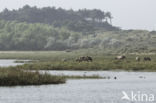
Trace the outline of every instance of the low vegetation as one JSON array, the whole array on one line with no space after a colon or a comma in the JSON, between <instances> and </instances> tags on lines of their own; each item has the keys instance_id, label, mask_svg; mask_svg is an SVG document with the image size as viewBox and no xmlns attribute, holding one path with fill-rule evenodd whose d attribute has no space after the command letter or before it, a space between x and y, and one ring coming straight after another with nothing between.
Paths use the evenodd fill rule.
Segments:
<instances>
[{"instance_id":1,"label":"low vegetation","mask_svg":"<svg viewBox=\"0 0 156 103\"><path fill-rule=\"evenodd\" d=\"M0 86L13 86L24 85L22 86L27 85L41 85L56 84L60 84L65 83L67 79L107 79L107 77L101 77L97 75L87 76L86 75L80 76L71 76L57 75L59 76L55 75L52 75L48 73L39 73L38 70L43 70L41 69L48 70L44 68L47 67L49 67L49 62L48 64L44 64L44 62L40 62L42 61L38 62L34 62L30 64L29 64L30 62L26 62L29 63L27 64L21 66L11 67L6 67L0 68ZM35 70L35 72L32 72L28 70ZM22 62L23 63L21 60L20 63ZM37 64L42 64L40 65Z\"/></svg>"},{"instance_id":2,"label":"low vegetation","mask_svg":"<svg viewBox=\"0 0 156 103\"><path fill-rule=\"evenodd\" d=\"M34 62L19 66L15 67L11 67L11 68L16 69L35 70L118 70L137 71L156 71L156 58L155 54L145 54L147 53L141 54L124 54L126 55L126 59L124 60L115 60L115 57L121 54L106 54L101 52L103 51L98 51L96 55L96 51L92 51L90 50L85 51L81 50L83 51L74 51L70 52L60 51L50 51L42 52L44 51L36 52L1 52L0 54L0 58L3 59L5 58L10 59L26 59L35 60ZM76 62L76 58L80 57L81 56L86 56L84 55L88 55L92 57L94 61L90 62ZM149 57L153 60L149 61L144 61L143 58L145 57ZM135 60L136 56L140 57L141 59L141 61L137 61Z\"/></svg>"},{"instance_id":3,"label":"low vegetation","mask_svg":"<svg viewBox=\"0 0 156 103\"><path fill-rule=\"evenodd\" d=\"M44 85L49 84L60 84L65 83L66 79L64 77L49 75L51 74L41 74L38 72L30 72L14 69L1 68L0 71L0 86L9 86L24 85L39 85L46 84Z\"/></svg>"},{"instance_id":4,"label":"low vegetation","mask_svg":"<svg viewBox=\"0 0 156 103\"><path fill-rule=\"evenodd\" d=\"M119 70L136 71L156 71L156 62L154 61L143 61L139 62L127 60L122 61L118 60L104 60L100 61L86 62L77 63L79 62L43 62L32 64L27 64L20 66L15 67L19 69L34 70L85 70L83 71L88 70L92 71L99 70Z\"/></svg>"}]
</instances>

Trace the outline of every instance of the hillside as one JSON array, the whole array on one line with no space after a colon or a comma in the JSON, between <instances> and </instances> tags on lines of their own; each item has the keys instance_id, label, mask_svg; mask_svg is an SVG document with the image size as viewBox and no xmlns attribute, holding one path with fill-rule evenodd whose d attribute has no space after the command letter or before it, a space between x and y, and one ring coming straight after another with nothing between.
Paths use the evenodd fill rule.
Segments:
<instances>
[{"instance_id":1,"label":"hillside","mask_svg":"<svg viewBox=\"0 0 156 103\"><path fill-rule=\"evenodd\" d=\"M17 10L13 10L11 11L6 9L0 13L0 50L65 50L69 49L72 50L85 49L100 50L104 52L114 53L139 52L156 52L156 31L152 31L152 32L144 30L122 30L118 28L111 25L111 21L112 17L110 12L104 12L98 9L90 10L85 9L76 11L70 10L66 10L59 8L58 9L49 7L41 8L31 7L27 5L22 8Z\"/></svg>"},{"instance_id":2,"label":"hillside","mask_svg":"<svg viewBox=\"0 0 156 103\"><path fill-rule=\"evenodd\" d=\"M98 34L96 38L102 38L102 43L101 41L100 47L101 47L105 50L107 50L111 52L124 53L140 53L138 52L143 53L156 52L156 31L153 31L149 32L151 31L141 30L123 30L119 31L105 32Z\"/></svg>"},{"instance_id":3,"label":"hillside","mask_svg":"<svg viewBox=\"0 0 156 103\"><path fill-rule=\"evenodd\" d=\"M111 52L109 51L116 52L156 52L156 32L154 31L152 32L140 30L130 30L110 31L97 32L96 34L84 35L82 33L78 32L71 31L64 28L58 28L45 24L36 23L32 24L32 23L23 23L8 21L0 20L0 50L64 50L69 49L73 50L80 49L86 49L90 48L103 50L105 52Z\"/></svg>"}]
</instances>

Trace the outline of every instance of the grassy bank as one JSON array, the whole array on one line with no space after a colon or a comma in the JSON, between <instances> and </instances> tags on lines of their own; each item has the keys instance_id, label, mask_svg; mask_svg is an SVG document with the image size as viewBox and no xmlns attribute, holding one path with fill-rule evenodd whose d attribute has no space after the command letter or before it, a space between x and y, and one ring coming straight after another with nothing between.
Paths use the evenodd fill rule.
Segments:
<instances>
[{"instance_id":1,"label":"grassy bank","mask_svg":"<svg viewBox=\"0 0 156 103\"><path fill-rule=\"evenodd\" d=\"M101 51L99 51L91 49L92 50L83 50L67 52L63 51L38 51L34 52L30 51L28 52L24 51L18 52L13 51L11 52L0 52L0 58L3 59L23 59L38 60L32 63L34 64L26 64L21 66L13 67L11 68L16 69L36 70L117 70L136 71L156 71L156 55L154 54L149 54L145 53L139 54L136 53L132 54L125 54L127 58L126 60L117 60L113 59L118 55L122 55L120 54L106 54ZM93 58L93 62L80 62L82 63L75 62L76 57L84 56L88 55L92 57ZM151 61L144 61L143 58L145 57L149 57L153 60ZM140 63L139 61L138 63L135 59L136 56L139 56L141 59ZM67 59L66 60L64 63L63 59Z\"/></svg>"},{"instance_id":2,"label":"grassy bank","mask_svg":"<svg viewBox=\"0 0 156 103\"><path fill-rule=\"evenodd\" d=\"M14 68L30 70L85 70L83 71L88 70L90 71L95 70L119 70L136 71L156 71L156 62L152 61L151 62L147 62L141 61L143 62L126 61L104 60L102 61L97 61L89 63L87 62L80 63L74 62L43 62L31 64L26 64L21 66L13 67Z\"/></svg>"},{"instance_id":3,"label":"grassy bank","mask_svg":"<svg viewBox=\"0 0 156 103\"><path fill-rule=\"evenodd\" d=\"M11 69L9 69L3 68L5 69L0 69L0 86L9 86L24 85L35 85L50 84L60 84L65 83L65 78L63 77L50 75L45 73L46 74L41 74L38 72L28 72L20 70L14 69L15 70Z\"/></svg>"}]
</instances>

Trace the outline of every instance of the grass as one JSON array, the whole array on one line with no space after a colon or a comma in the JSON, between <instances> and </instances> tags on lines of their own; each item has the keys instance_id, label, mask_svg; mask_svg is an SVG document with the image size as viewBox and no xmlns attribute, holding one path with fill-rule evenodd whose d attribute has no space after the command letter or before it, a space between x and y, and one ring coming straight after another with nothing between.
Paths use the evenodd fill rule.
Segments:
<instances>
[{"instance_id":1,"label":"grass","mask_svg":"<svg viewBox=\"0 0 156 103\"><path fill-rule=\"evenodd\" d=\"M21 59L38 60L30 64L29 63L27 64L15 67L12 67L10 68L17 69L36 70L117 70L136 71L156 71L156 57L155 53L152 54L148 53L150 54L145 53L139 54L133 53L135 54L125 54L127 58L126 60L114 60L115 56L120 55L122 54L106 54L101 51L91 49L89 50L81 50L69 52L61 51L33 51L35 52L30 51L28 52L24 51L18 52L14 51L8 52L0 52L0 58L3 59ZM85 56L88 55L92 57L93 57L93 62L83 62L81 63L75 62L75 59L80 56ZM147 57L145 56L151 57L152 61L143 61L143 57ZM137 56L141 57L142 60L139 62L136 61L135 58ZM66 59L68 61L64 62L62 61L62 59Z\"/></svg>"},{"instance_id":2,"label":"grass","mask_svg":"<svg viewBox=\"0 0 156 103\"><path fill-rule=\"evenodd\" d=\"M12 68L14 68L30 70L80 70L84 71L89 70L89 71L102 70L118 70L135 71L156 71L156 62L152 61L151 62L147 62L141 61L143 62L126 61L114 61L116 60L111 61L107 60L102 60L104 61L99 61L99 62L97 61L89 63L87 62L78 63L76 62L62 62L64 63L60 62L43 62L31 64L27 64L15 67Z\"/></svg>"},{"instance_id":3,"label":"grass","mask_svg":"<svg viewBox=\"0 0 156 103\"><path fill-rule=\"evenodd\" d=\"M66 79L64 77L51 75L46 73L45 74L41 74L38 72L30 72L21 70L13 69L1 68L0 71L0 86L10 86L25 85L35 85L50 84L60 84L65 83Z\"/></svg>"},{"instance_id":4,"label":"grass","mask_svg":"<svg viewBox=\"0 0 156 103\"><path fill-rule=\"evenodd\" d=\"M25 70L13 69L10 67L6 68L0 68L0 86L17 86L21 85L19 86L34 85L40 85L57 84L61 84L65 83L67 79L106 79L110 77L101 77L97 75L89 76L84 75L82 76L65 76L63 75L59 76L55 75L51 75L47 73L39 73L38 71L34 72L27 71Z\"/></svg>"},{"instance_id":5,"label":"grass","mask_svg":"<svg viewBox=\"0 0 156 103\"><path fill-rule=\"evenodd\" d=\"M24 60L22 59L31 60L40 60L45 61L43 60L48 60L52 61L59 60L64 57L69 56L70 54L63 51L1 51L0 54L0 59L20 59ZM73 52L71 56L72 58L73 56L74 54Z\"/></svg>"}]
</instances>

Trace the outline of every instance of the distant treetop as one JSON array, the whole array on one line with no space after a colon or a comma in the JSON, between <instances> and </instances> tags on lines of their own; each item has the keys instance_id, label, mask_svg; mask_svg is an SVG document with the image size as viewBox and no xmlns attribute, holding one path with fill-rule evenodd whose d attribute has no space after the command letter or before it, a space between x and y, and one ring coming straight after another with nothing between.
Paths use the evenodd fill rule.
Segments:
<instances>
[{"instance_id":1,"label":"distant treetop","mask_svg":"<svg viewBox=\"0 0 156 103\"><path fill-rule=\"evenodd\" d=\"M0 19L12 21L26 22L31 23L42 23L46 24L53 25L56 27L66 27L69 29L77 32L92 33L96 30L103 29L110 30L114 30L118 29L118 28L111 25L112 17L111 13L109 12L105 12L98 9L88 10L90 9L83 9L75 11L71 9L70 10L66 10L61 8L50 7L38 8L34 6L35 7L30 7L29 5L25 5L24 7L17 10L12 10L4 9L0 14Z\"/></svg>"}]
</instances>

